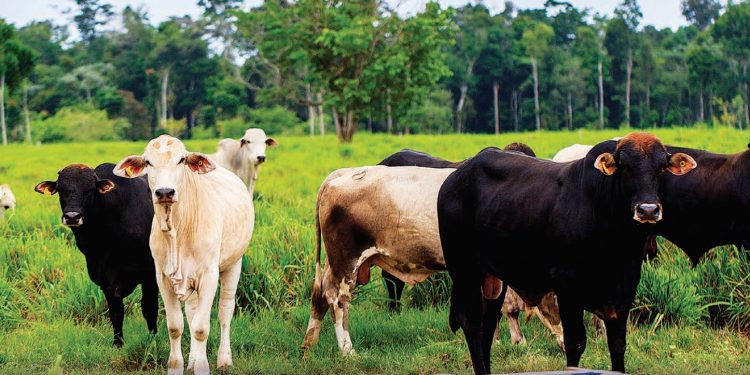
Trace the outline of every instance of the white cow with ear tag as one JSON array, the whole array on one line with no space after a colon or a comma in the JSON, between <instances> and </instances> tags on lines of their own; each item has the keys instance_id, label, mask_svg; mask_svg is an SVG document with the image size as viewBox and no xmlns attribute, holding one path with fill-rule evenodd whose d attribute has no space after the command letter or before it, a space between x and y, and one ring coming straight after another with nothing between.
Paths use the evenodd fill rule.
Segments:
<instances>
[{"instance_id":1,"label":"white cow with ear tag","mask_svg":"<svg viewBox=\"0 0 750 375\"><path fill-rule=\"evenodd\" d=\"M233 172L241 178L247 187L248 191L252 194L256 182L259 174L260 165L266 161L266 151L267 147L275 147L279 144L272 138L267 137L264 131L258 128L251 128L246 130L244 135L239 141L234 139L227 138L220 141L215 154L211 155L219 165Z\"/></svg>"},{"instance_id":2,"label":"white cow with ear tag","mask_svg":"<svg viewBox=\"0 0 750 375\"><path fill-rule=\"evenodd\" d=\"M183 328L183 318L180 301L184 301L191 337L190 353L187 368L197 374L209 374L206 344L209 333L211 308L218 284L222 284L218 311L221 333L217 366L221 371L232 365L229 334L235 303L235 295L241 271L241 259L249 244L254 226L254 210L251 196L240 179L202 154L188 151L180 140L165 134L149 142L143 155L126 157L115 166L114 173L119 176L132 178L147 174L155 211L150 238L150 245L155 263L159 289L164 302L170 339L169 374L182 374L184 369L180 341Z\"/></svg>"}]
</instances>

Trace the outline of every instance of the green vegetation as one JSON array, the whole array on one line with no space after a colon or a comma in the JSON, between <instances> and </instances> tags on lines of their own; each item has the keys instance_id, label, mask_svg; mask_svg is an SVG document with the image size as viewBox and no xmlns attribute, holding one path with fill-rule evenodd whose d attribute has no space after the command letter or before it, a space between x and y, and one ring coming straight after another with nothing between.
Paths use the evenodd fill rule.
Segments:
<instances>
[{"instance_id":1,"label":"green vegetation","mask_svg":"<svg viewBox=\"0 0 750 375\"><path fill-rule=\"evenodd\" d=\"M379 277L357 290L352 308L351 332L358 355L350 359L339 356L330 319L326 318L320 343L305 359L299 349L308 318L310 285L314 277L314 202L320 182L337 167L373 164L403 147L427 151L453 161L468 157L487 145L501 146L517 140L530 144L540 157L551 158L557 150L573 143L592 143L623 134L618 131L577 131L494 135L394 136L361 134L359 143L340 145L335 137L275 136L281 146L269 152L256 189L256 229L243 266L238 295L239 310L231 328L237 373L400 373L471 372L471 363L461 334L454 335L448 330L446 302L450 279L443 273L406 291L407 308L399 315L389 315L386 309L386 292ZM60 211L57 199L32 192L37 182L55 177L58 170L69 163L83 162L93 166L103 162L117 162L122 156L141 153L146 142L100 142L75 144L11 145L0 150L0 182L12 185L19 205L0 225L0 373L46 373L61 355L60 367L67 373L163 372L169 347L162 311L158 337L150 339L138 308L139 291L126 300L125 348L113 349L104 296L87 277L83 257L75 246L70 231L59 224ZM633 312L627 357L628 370L637 373L750 373L750 341L744 334L749 328L750 264L746 256L729 247L716 249L694 269L682 252L666 242L660 242L660 258L643 266L643 277ZM523 326L529 345L511 346L504 322L500 331L502 338L493 353L494 370L500 372L563 369L565 362L552 337L535 318ZM679 128L653 131L666 142L724 152L738 152L746 149L747 134L731 129ZM582 366L608 369L609 362L605 339L591 335ZM190 150L213 152L216 140L187 141ZM219 330L214 325L209 342L209 358L215 361ZM185 334L184 349L190 341Z\"/></svg>"},{"instance_id":2,"label":"green vegetation","mask_svg":"<svg viewBox=\"0 0 750 375\"><path fill-rule=\"evenodd\" d=\"M77 129L49 123L50 130L40 135L29 133L31 119L42 122L69 108L86 104L106 112L108 118L128 127L119 127L117 137L141 141L165 132L189 139L204 139L226 133L226 123L264 123L272 134L322 133L329 126L342 141L349 142L357 129L391 133L495 133L529 130L645 128L702 124L743 129L749 127L750 1L682 0L682 13L692 24L675 30L642 24L643 15L637 0L622 0L611 15L598 14L565 1L547 0L540 8L522 9L509 2L495 15L482 2L444 9L434 1L408 16L388 8L387 2L330 0L266 1L252 9L244 9L240 0L198 0L202 15L172 17L156 25L148 19L145 7L117 9L103 0L76 0L71 13L81 40L70 39L68 26L40 20L22 26L0 22L0 92L0 125L10 141L50 142L77 139Z\"/></svg>"}]
</instances>

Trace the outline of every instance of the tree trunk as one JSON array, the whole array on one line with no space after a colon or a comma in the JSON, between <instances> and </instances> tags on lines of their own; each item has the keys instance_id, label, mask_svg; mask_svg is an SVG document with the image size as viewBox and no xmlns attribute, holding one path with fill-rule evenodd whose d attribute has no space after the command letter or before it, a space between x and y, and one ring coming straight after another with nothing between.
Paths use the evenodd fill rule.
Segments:
<instances>
[{"instance_id":1,"label":"tree trunk","mask_svg":"<svg viewBox=\"0 0 750 375\"><path fill-rule=\"evenodd\" d=\"M568 101L567 105L568 113L568 129L571 130L573 129L573 118L572 97L572 93L569 92L567 97Z\"/></svg>"},{"instance_id":2,"label":"tree trunk","mask_svg":"<svg viewBox=\"0 0 750 375\"><path fill-rule=\"evenodd\" d=\"M356 130L356 121L354 117L354 111L347 110L345 118L343 133L343 137L342 141L346 143L351 143L353 139L353 135Z\"/></svg>"},{"instance_id":3,"label":"tree trunk","mask_svg":"<svg viewBox=\"0 0 750 375\"><path fill-rule=\"evenodd\" d=\"M539 101L538 82L538 74L537 59L532 56L531 59L533 73L534 89L535 110L536 130L539 131L541 130L540 111Z\"/></svg>"},{"instance_id":4,"label":"tree trunk","mask_svg":"<svg viewBox=\"0 0 750 375\"><path fill-rule=\"evenodd\" d=\"M5 93L5 72L0 75L0 126L2 130L2 139L3 145L7 145L7 132L5 116L4 91Z\"/></svg>"},{"instance_id":5,"label":"tree trunk","mask_svg":"<svg viewBox=\"0 0 750 375\"><path fill-rule=\"evenodd\" d=\"M648 126L652 126L654 125L650 123L651 101L650 100L651 92L650 83L646 85L646 106L647 110L646 113L646 117L649 122Z\"/></svg>"},{"instance_id":6,"label":"tree trunk","mask_svg":"<svg viewBox=\"0 0 750 375\"><path fill-rule=\"evenodd\" d=\"M307 102L308 114L309 130L310 136L314 136L315 116L315 108L312 103L312 96L310 84L306 84L306 98Z\"/></svg>"},{"instance_id":7,"label":"tree trunk","mask_svg":"<svg viewBox=\"0 0 750 375\"><path fill-rule=\"evenodd\" d=\"M748 62L744 61L742 66L743 68L743 81L744 99L744 103L745 121L746 127L750 127L750 115L748 103L748 95L750 95L750 92L748 92L747 73L748 66Z\"/></svg>"},{"instance_id":8,"label":"tree trunk","mask_svg":"<svg viewBox=\"0 0 750 375\"><path fill-rule=\"evenodd\" d=\"M170 71L169 66L162 71L161 94L161 121L160 126L161 124L162 129L166 129L167 125L167 101L168 83Z\"/></svg>"},{"instance_id":9,"label":"tree trunk","mask_svg":"<svg viewBox=\"0 0 750 375\"><path fill-rule=\"evenodd\" d=\"M600 56L598 65L599 75L599 130L604 130L604 79L602 76L602 61Z\"/></svg>"},{"instance_id":10,"label":"tree trunk","mask_svg":"<svg viewBox=\"0 0 750 375\"><path fill-rule=\"evenodd\" d=\"M460 97L457 106L456 110L457 130L458 133L462 133L463 129L463 109L465 102L467 92L468 88L466 83L462 83L460 89Z\"/></svg>"},{"instance_id":11,"label":"tree trunk","mask_svg":"<svg viewBox=\"0 0 750 375\"><path fill-rule=\"evenodd\" d=\"M631 79L633 63L632 48L629 47L627 52L628 56L626 70L626 126L630 128L631 122L631 116L630 109L631 105L630 101L631 87Z\"/></svg>"},{"instance_id":12,"label":"tree trunk","mask_svg":"<svg viewBox=\"0 0 750 375\"><path fill-rule=\"evenodd\" d=\"M318 117L319 125L319 132L321 136L325 135L325 124L324 117L323 102L323 98L322 91L318 91L317 96L317 101L318 103L317 110L319 118Z\"/></svg>"},{"instance_id":13,"label":"tree trunk","mask_svg":"<svg viewBox=\"0 0 750 375\"><path fill-rule=\"evenodd\" d=\"M24 115L26 135L26 140L28 143L32 143L31 133L30 128L30 122L28 104L28 81L26 81L24 87Z\"/></svg>"},{"instance_id":14,"label":"tree trunk","mask_svg":"<svg viewBox=\"0 0 750 375\"><path fill-rule=\"evenodd\" d=\"M499 93L500 85L498 81L493 81L493 93L494 115L494 119L495 133L496 135L500 134L500 130L499 107Z\"/></svg>"},{"instance_id":15,"label":"tree trunk","mask_svg":"<svg viewBox=\"0 0 750 375\"><path fill-rule=\"evenodd\" d=\"M388 134L392 134L393 130L393 125L392 112L391 101L390 90L389 88L386 90L387 94L386 102L387 120L387 132Z\"/></svg>"},{"instance_id":16,"label":"tree trunk","mask_svg":"<svg viewBox=\"0 0 750 375\"><path fill-rule=\"evenodd\" d=\"M519 100L518 95L518 89L514 88L511 99L511 108L513 120L513 127L515 132L519 132L518 119L518 104Z\"/></svg>"},{"instance_id":17,"label":"tree trunk","mask_svg":"<svg viewBox=\"0 0 750 375\"><path fill-rule=\"evenodd\" d=\"M332 112L333 120L335 127L336 133L339 140L343 140L342 126L340 122L339 114L338 113L338 109L333 108Z\"/></svg>"},{"instance_id":18,"label":"tree trunk","mask_svg":"<svg viewBox=\"0 0 750 375\"><path fill-rule=\"evenodd\" d=\"M713 123L714 114L713 109L713 93L712 89L709 89L708 100L709 98L708 102L709 118L711 122L712 125Z\"/></svg>"},{"instance_id":19,"label":"tree trunk","mask_svg":"<svg viewBox=\"0 0 750 375\"><path fill-rule=\"evenodd\" d=\"M700 105L699 112L699 120L700 122L704 122L704 99L703 88L701 88L699 94L699 107Z\"/></svg>"}]
</instances>

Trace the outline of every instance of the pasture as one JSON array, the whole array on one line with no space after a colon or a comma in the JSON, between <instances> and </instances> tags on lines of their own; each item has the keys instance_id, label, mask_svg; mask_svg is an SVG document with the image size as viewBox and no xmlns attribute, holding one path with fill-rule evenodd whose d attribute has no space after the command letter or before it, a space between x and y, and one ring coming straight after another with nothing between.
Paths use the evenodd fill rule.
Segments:
<instances>
[{"instance_id":1,"label":"pasture","mask_svg":"<svg viewBox=\"0 0 750 375\"><path fill-rule=\"evenodd\" d=\"M471 373L471 361L461 333L455 335L448 329L446 304L449 288L448 275L439 275L405 292L405 308L399 315L386 312L386 293L377 271L371 283L358 289L351 309L351 335L358 355L348 358L339 356L330 318L325 319L319 344L304 357L300 347L308 319L310 286L314 277L315 246L314 217L316 192L324 177L336 168L374 164L405 146L451 160L467 158L486 146L501 146L517 140L529 144L541 158L551 158L557 150L573 143L593 143L625 133L621 131L585 131L488 135L398 136L358 134L353 144L340 145L335 137L275 137L280 146L269 150L255 190L256 228L245 259L238 294L238 310L232 326L233 373ZM37 182L55 179L57 170L71 163L85 163L93 167L103 162L116 162L126 155L142 153L146 142L42 145L11 145L0 149L0 183L10 183L18 202L15 214L7 214L0 226L0 373L122 373L127 372L164 373L169 346L162 309L157 337L150 337L137 307L140 291L126 299L125 346L119 349L111 347L111 333L103 294L87 277L83 255L76 249L71 232L61 225L58 198L39 195L32 190ZM750 267L747 257L732 248L718 248L694 269L681 251L662 241L659 259L646 265L631 319L626 365L632 373L750 373L750 281ZM526 346L511 346L505 322L501 323L501 342L493 347L492 359L494 372L564 369L565 359L552 337L535 317L522 326L528 342ZM731 153L747 149L748 133L727 129L676 129L653 130L665 143ZM595 335L589 326L589 342L580 365L591 368L609 368L606 339ZM216 141L186 141L189 151L215 152ZM209 360L214 366L218 339L218 328L214 318L209 343ZM183 351L189 347L189 337L183 334Z\"/></svg>"}]
</instances>

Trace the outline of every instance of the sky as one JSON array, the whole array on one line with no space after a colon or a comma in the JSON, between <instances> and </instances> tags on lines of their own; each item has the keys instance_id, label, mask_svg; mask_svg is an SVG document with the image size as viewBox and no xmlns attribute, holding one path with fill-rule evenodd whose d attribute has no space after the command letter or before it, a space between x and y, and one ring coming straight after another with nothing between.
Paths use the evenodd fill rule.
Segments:
<instances>
[{"instance_id":1,"label":"sky","mask_svg":"<svg viewBox=\"0 0 750 375\"><path fill-rule=\"evenodd\" d=\"M74 0L1 0L6 6L0 7L0 17L20 27L34 20L52 19L56 24L70 24L72 16L64 14L64 10L72 7ZM196 0L104 0L104 2L112 4L117 14L127 5L134 7L143 6L147 9L151 21L156 24L170 17L188 14L194 17L201 13ZM642 24L649 24L660 28L669 27L674 29L687 23L682 16L680 11L679 0L639 0L643 16ZM611 15L616 6L622 0L567 0L579 8L590 8L596 12ZM426 0L388 0L401 14L412 14L424 7ZM518 8L538 8L543 6L545 0L512 0ZM484 0L485 5L494 13L503 11L505 0ZM468 0L438 0L442 5L456 7L465 4ZM245 9L261 4L263 0L245 0ZM23 6L8 6L8 3L23 4ZM71 29L71 35L76 36L75 32Z\"/></svg>"}]
</instances>

